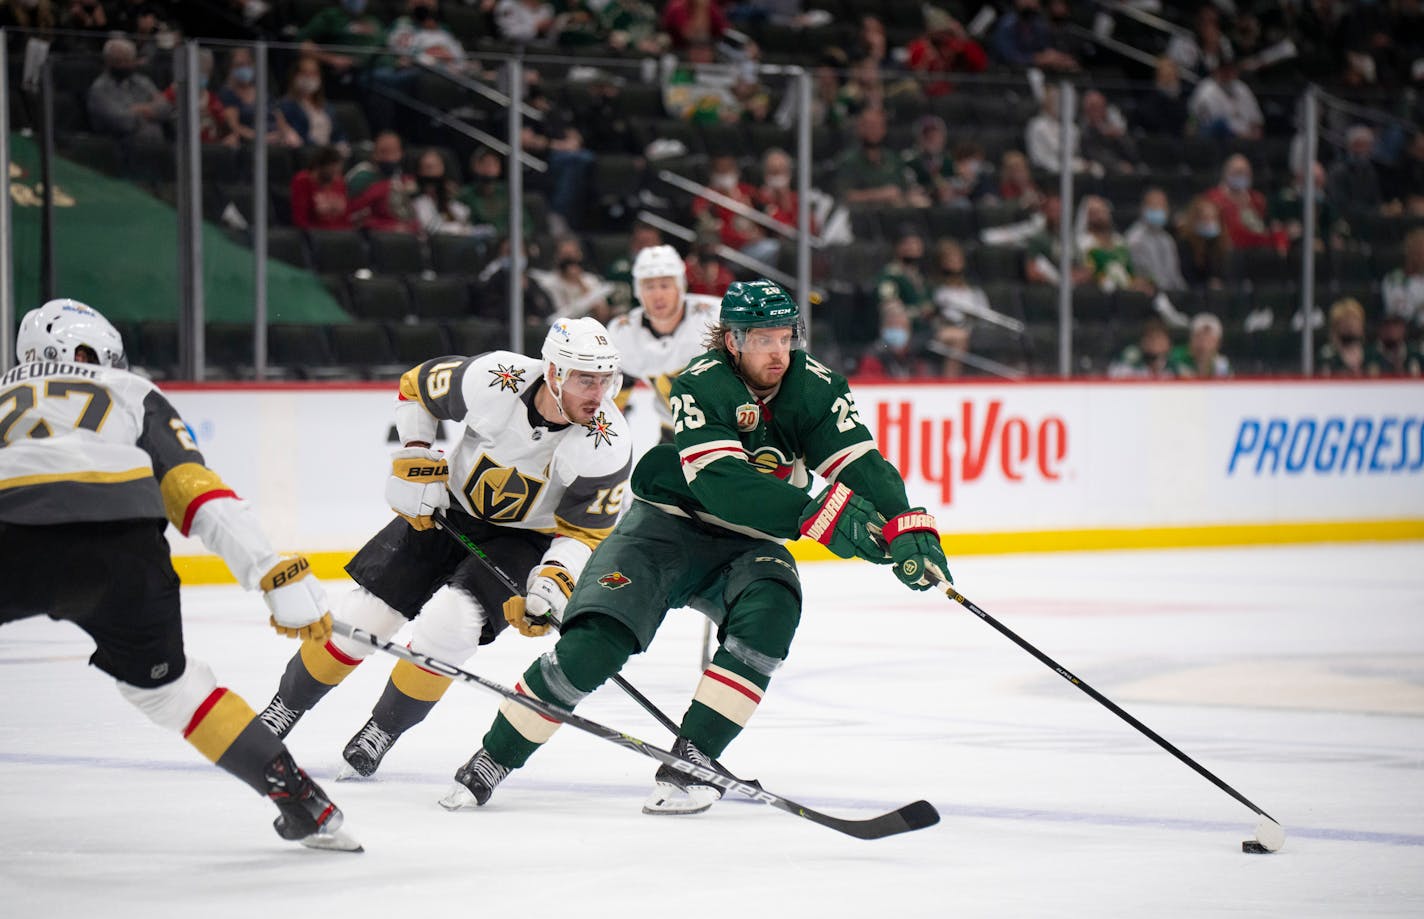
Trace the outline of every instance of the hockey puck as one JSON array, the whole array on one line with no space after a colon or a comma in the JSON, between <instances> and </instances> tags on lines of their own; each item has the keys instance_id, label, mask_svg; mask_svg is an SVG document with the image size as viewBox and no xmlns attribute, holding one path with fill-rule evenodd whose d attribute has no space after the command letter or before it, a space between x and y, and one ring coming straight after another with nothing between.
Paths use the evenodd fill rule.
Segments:
<instances>
[{"instance_id":1,"label":"hockey puck","mask_svg":"<svg viewBox=\"0 0 1424 919\"><path fill-rule=\"evenodd\" d=\"M1270 850L1255 839L1243 841L1241 845L1242 851L1249 854L1270 854Z\"/></svg>"}]
</instances>

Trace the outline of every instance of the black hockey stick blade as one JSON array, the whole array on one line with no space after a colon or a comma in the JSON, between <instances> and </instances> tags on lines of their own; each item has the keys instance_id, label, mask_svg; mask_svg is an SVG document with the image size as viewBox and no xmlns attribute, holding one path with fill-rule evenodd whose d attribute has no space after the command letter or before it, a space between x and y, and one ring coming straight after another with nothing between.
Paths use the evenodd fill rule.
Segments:
<instances>
[{"instance_id":1,"label":"black hockey stick blade","mask_svg":"<svg viewBox=\"0 0 1424 919\"><path fill-rule=\"evenodd\" d=\"M451 664L382 639L372 633L335 619L332 627L336 633L416 664L425 669L492 692L544 716L606 740L726 790L734 791L778 809L859 839L876 839L933 826L939 821L939 814L928 802L920 800L885 814L862 820L840 818L819 812L762 788L736 779L718 770L706 767L542 700L523 694Z\"/></svg>"}]
</instances>

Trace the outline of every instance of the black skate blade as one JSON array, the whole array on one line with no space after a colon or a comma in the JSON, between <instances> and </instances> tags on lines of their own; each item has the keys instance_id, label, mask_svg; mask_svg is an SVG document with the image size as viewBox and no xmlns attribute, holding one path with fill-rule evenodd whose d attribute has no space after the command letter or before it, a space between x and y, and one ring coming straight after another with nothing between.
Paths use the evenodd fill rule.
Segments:
<instances>
[{"instance_id":1,"label":"black skate blade","mask_svg":"<svg viewBox=\"0 0 1424 919\"><path fill-rule=\"evenodd\" d=\"M333 831L327 831L310 834L298 841L305 847L319 850L357 853L364 852L364 848L358 841L343 830L339 828Z\"/></svg>"}]
</instances>

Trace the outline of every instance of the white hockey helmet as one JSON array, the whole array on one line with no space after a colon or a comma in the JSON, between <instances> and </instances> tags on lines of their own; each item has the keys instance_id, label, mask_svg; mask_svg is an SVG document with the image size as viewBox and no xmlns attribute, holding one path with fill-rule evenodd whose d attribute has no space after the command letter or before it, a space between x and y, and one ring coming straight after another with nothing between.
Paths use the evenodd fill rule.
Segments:
<instances>
[{"instance_id":1,"label":"white hockey helmet","mask_svg":"<svg viewBox=\"0 0 1424 919\"><path fill-rule=\"evenodd\" d=\"M672 245L657 245L643 248L636 254L631 271L634 283L634 292L637 296L640 281L647 278L674 277L678 286L680 300L686 297L686 267L684 261Z\"/></svg>"},{"instance_id":2,"label":"white hockey helmet","mask_svg":"<svg viewBox=\"0 0 1424 919\"><path fill-rule=\"evenodd\" d=\"M65 298L49 301L26 314L20 323L16 340L17 360L22 363L44 360L73 361L78 348L82 346L92 350L102 366L127 368L123 342L118 330L95 309L78 301Z\"/></svg>"},{"instance_id":3,"label":"white hockey helmet","mask_svg":"<svg viewBox=\"0 0 1424 919\"><path fill-rule=\"evenodd\" d=\"M561 387L569 371L578 370L595 373L619 374L620 355L607 330L601 323L590 317L562 318L555 321L547 334L542 350L542 355L547 367L553 367L556 390Z\"/></svg>"}]
</instances>

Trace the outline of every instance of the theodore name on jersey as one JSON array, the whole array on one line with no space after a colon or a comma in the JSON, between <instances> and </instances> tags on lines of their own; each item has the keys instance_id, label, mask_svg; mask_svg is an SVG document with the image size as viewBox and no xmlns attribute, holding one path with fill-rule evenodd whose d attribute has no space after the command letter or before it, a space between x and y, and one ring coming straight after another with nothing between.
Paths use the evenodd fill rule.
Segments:
<instances>
[{"instance_id":1,"label":"theodore name on jersey","mask_svg":"<svg viewBox=\"0 0 1424 919\"><path fill-rule=\"evenodd\" d=\"M543 361L501 350L477 357L441 357L423 363L402 376L396 423L401 442L433 440L437 420L455 421L465 428L449 455L451 493L464 509L475 516L502 525L566 535L592 546L606 535L618 517L630 463L631 439L623 416L608 397L588 425L550 423L534 407L534 396L543 385Z\"/></svg>"}]
</instances>

